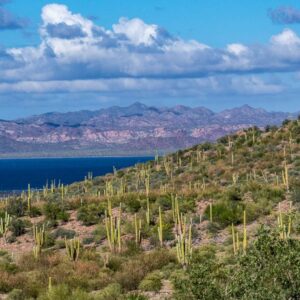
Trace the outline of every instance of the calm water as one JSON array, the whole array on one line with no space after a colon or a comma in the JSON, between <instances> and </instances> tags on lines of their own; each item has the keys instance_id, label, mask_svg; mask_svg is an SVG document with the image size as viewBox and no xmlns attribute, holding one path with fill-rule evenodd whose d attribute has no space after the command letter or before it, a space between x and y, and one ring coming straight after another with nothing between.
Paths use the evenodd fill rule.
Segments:
<instances>
[{"instance_id":1,"label":"calm water","mask_svg":"<svg viewBox=\"0 0 300 300\"><path fill-rule=\"evenodd\" d=\"M61 183L67 184L84 179L88 172L92 172L93 176L97 176L112 172L114 166L118 169L134 165L139 162L144 162L153 158L151 157L104 157L100 158L64 158L30 159L8 159L0 160L0 191L17 191L26 189L29 182L33 188L42 188L48 180L49 184L54 179L57 183L60 179Z\"/></svg>"}]
</instances>

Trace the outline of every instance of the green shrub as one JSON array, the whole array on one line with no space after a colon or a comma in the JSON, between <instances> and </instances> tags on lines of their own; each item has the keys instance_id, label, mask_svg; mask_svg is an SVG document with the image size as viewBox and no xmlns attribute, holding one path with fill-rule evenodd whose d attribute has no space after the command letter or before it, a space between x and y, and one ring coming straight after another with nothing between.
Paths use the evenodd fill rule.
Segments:
<instances>
[{"instance_id":1,"label":"green shrub","mask_svg":"<svg viewBox=\"0 0 300 300\"><path fill-rule=\"evenodd\" d=\"M21 198L13 198L8 201L7 208L7 212L12 216L20 217L24 216L25 212L25 204Z\"/></svg>"},{"instance_id":2,"label":"green shrub","mask_svg":"<svg viewBox=\"0 0 300 300\"><path fill-rule=\"evenodd\" d=\"M22 235L26 232L25 223L23 220L19 219L13 219L13 220L10 226L10 229L13 235L17 237Z\"/></svg>"},{"instance_id":3,"label":"green shrub","mask_svg":"<svg viewBox=\"0 0 300 300\"><path fill-rule=\"evenodd\" d=\"M22 290L18 289L13 289L9 294L8 293L7 300L24 300L26 299L24 295Z\"/></svg>"},{"instance_id":4,"label":"green shrub","mask_svg":"<svg viewBox=\"0 0 300 300\"><path fill-rule=\"evenodd\" d=\"M44 206L44 213L47 219L53 221L61 220L66 222L67 221L69 220L69 215L65 210L62 204L54 201L48 201Z\"/></svg>"},{"instance_id":5,"label":"green shrub","mask_svg":"<svg viewBox=\"0 0 300 300\"><path fill-rule=\"evenodd\" d=\"M147 296L141 295L135 293L133 294L127 295L125 299L128 300L147 300L150 298L145 297Z\"/></svg>"},{"instance_id":6,"label":"green shrub","mask_svg":"<svg viewBox=\"0 0 300 300\"><path fill-rule=\"evenodd\" d=\"M97 243L99 243L106 238L106 233L107 235L105 225L101 224L99 224L93 232L94 240Z\"/></svg>"},{"instance_id":7,"label":"green shrub","mask_svg":"<svg viewBox=\"0 0 300 300\"><path fill-rule=\"evenodd\" d=\"M99 223L99 222L104 215L105 211L105 209L103 205L98 205L94 203L92 203L83 206L79 208L77 215L77 219L80 221L82 221L85 226L88 226L93 225Z\"/></svg>"},{"instance_id":8,"label":"green shrub","mask_svg":"<svg viewBox=\"0 0 300 300\"><path fill-rule=\"evenodd\" d=\"M234 269L234 273L229 283L230 296L235 299L300 299L300 271L299 267L300 257L300 241L291 239L285 240L280 239L278 233L262 228L259 233L258 238L249 248L246 255L239 257L236 267Z\"/></svg>"},{"instance_id":9,"label":"green shrub","mask_svg":"<svg viewBox=\"0 0 300 300\"><path fill-rule=\"evenodd\" d=\"M37 207L36 206L32 206L29 213L29 216L33 218L36 217L41 216L42 214L41 210Z\"/></svg>"},{"instance_id":10,"label":"green shrub","mask_svg":"<svg viewBox=\"0 0 300 300\"><path fill-rule=\"evenodd\" d=\"M223 284L226 284L227 277L225 267L217 261L214 250L209 247L194 253L192 260L187 272L181 271L174 273L172 277L175 289L176 289L175 295L175 299L194 299L192 300L200 299L207 300L226 299Z\"/></svg>"},{"instance_id":11,"label":"green shrub","mask_svg":"<svg viewBox=\"0 0 300 300\"><path fill-rule=\"evenodd\" d=\"M63 227L59 227L58 229L53 232L53 236L55 239L60 238L64 238L71 239L75 237L76 233L74 230L70 230L62 228Z\"/></svg>"},{"instance_id":12,"label":"green shrub","mask_svg":"<svg viewBox=\"0 0 300 300\"><path fill-rule=\"evenodd\" d=\"M93 296L94 300L118 300L122 298L123 298L121 294L122 294L122 290L120 285L116 283L115 283L108 285L108 286L100 291L93 293Z\"/></svg>"},{"instance_id":13,"label":"green shrub","mask_svg":"<svg viewBox=\"0 0 300 300\"><path fill-rule=\"evenodd\" d=\"M37 299L42 300L89 300L93 300L93 298L85 292L78 289L74 290L72 290L66 285L61 284L63 285L54 286L50 291L48 291Z\"/></svg>"},{"instance_id":14,"label":"green shrub","mask_svg":"<svg viewBox=\"0 0 300 300\"><path fill-rule=\"evenodd\" d=\"M159 271L155 271L147 275L146 276L141 282L139 285L139 289L145 291L152 291L156 292L160 291L160 290L162 286L162 275Z\"/></svg>"},{"instance_id":15,"label":"green shrub","mask_svg":"<svg viewBox=\"0 0 300 300\"><path fill-rule=\"evenodd\" d=\"M218 223L223 227L225 227L232 224L237 224L241 223L243 219L243 215L244 205L238 202L232 201L222 201L220 202L212 205L212 214L213 222L217 222ZM205 216L208 220L210 217L210 209L208 206L205 211Z\"/></svg>"},{"instance_id":16,"label":"green shrub","mask_svg":"<svg viewBox=\"0 0 300 300\"><path fill-rule=\"evenodd\" d=\"M120 283L123 288L127 290L133 290L137 289L139 284L149 272L160 269L164 266L172 262L176 261L174 256L166 250L157 250L151 252L147 254L144 253L139 255L135 258L127 262L123 263L121 271L116 273L116 279L118 283Z\"/></svg>"}]
</instances>

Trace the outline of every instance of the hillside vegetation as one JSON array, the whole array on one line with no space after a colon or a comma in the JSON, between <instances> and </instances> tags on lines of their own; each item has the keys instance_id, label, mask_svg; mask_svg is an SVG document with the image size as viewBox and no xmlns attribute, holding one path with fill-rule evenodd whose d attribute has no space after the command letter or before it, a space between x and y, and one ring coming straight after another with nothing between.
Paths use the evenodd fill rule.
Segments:
<instances>
[{"instance_id":1,"label":"hillside vegetation","mask_svg":"<svg viewBox=\"0 0 300 300\"><path fill-rule=\"evenodd\" d=\"M0 230L2 237L0 243L0 289L3 299L96 299L300 299L300 291L300 120L285 121L280 128L267 126L264 132L254 127L220 139L215 143L206 143L162 157L157 157L152 161L95 178L89 173L83 181L66 186L53 182L40 191L28 189L19 196L12 196L1 201L0 216Z\"/></svg>"}]
</instances>

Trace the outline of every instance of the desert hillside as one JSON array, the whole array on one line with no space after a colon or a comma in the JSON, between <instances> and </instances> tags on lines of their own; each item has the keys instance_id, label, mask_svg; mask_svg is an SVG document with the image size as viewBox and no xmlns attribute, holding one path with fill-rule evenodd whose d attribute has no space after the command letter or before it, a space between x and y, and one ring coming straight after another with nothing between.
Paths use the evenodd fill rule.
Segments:
<instances>
[{"instance_id":1,"label":"desert hillside","mask_svg":"<svg viewBox=\"0 0 300 300\"><path fill-rule=\"evenodd\" d=\"M216 143L205 143L164 156L156 156L155 160L95 178L89 173L83 181L66 186L58 185L53 182L40 191L29 188L21 194L2 199L0 210L0 249L0 299L141 299L299 299L300 281L299 265L300 257L300 120L287 121L281 127L267 126L264 131L254 127L220 138Z\"/></svg>"}]
</instances>

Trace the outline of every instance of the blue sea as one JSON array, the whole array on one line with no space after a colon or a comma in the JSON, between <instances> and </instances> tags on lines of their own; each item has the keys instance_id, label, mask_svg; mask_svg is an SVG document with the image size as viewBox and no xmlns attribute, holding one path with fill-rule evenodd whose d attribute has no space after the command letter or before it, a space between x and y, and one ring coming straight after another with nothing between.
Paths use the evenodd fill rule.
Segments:
<instances>
[{"instance_id":1,"label":"blue sea","mask_svg":"<svg viewBox=\"0 0 300 300\"><path fill-rule=\"evenodd\" d=\"M99 157L95 158L59 158L25 159L0 159L0 192L20 191L26 189L29 183L32 188L41 189L47 182L50 184L52 180L65 184L69 184L78 181L83 180L86 175L90 172L95 176L103 175L112 172L114 167L118 169L127 167L153 159L153 157Z\"/></svg>"}]
</instances>

